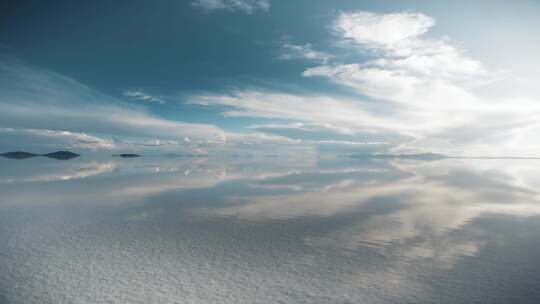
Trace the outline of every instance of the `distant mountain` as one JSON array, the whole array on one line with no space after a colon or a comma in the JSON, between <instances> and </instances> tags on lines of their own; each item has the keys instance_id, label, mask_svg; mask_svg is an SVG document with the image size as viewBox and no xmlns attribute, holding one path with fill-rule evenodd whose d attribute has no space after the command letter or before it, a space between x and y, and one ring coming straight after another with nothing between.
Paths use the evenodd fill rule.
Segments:
<instances>
[{"instance_id":1,"label":"distant mountain","mask_svg":"<svg viewBox=\"0 0 540 304\"><path fill-rule=\"evenodd\" d=\"M73 158L78 157L81 155L68 151L58 151L52 153L42 154L42 156L43 156L55 159L64 160L72 159Z\"/></svg>"},{"instance_id":2,"label":"distant mountain","mask_svg":"<svg viewBox=\"0 0 540 304\"><path fill-rule=\"evenodd\" d=\"M1 156L6 158L15 159L23 159L39 156L39 154L37 154L21 151L17 151L13 152L9 152L1 154L0 155Z\"/></svg>"},{"instance_id":3,"label":"distant mountain","mask_svg":"<svg viewBox=\"0 0 540 304\"><path fill-rule=\"evenodd\" d=\"M351 155L348 157L359 159L402 159L425 160L438 160L445 159L450 157L442 154L432 153L422 153L420 154L401 154L397 155L389 154L361 154Z\"/></svg>"},{"instance_id":4,"label":"distant mountain","mask_svg":"<svg viewBox=\"0 0 540 304\"><path fill-rule=\"evenodd\" d=\"M126 154L121 154L113 155L113 156L125 158L130 158L139 157L142 155L134 154L124 153Z\"/></svg>"},{"instance_id":5,"label":"distant mountain","mask_svg":"<svg viewBox=\"0 0 540 304\"><path fill-rule=\"evenodd\" d=\"M16 151L14 152L9 152L1 154L0 155L1 156L6 158L17 159L24 159L38 156L42 156L61 160L66 160L74 158L79 156L81 155L68 151L59 151L51 153L43 154L38 154L22 151Z\"/></svg>"}]
</instances>

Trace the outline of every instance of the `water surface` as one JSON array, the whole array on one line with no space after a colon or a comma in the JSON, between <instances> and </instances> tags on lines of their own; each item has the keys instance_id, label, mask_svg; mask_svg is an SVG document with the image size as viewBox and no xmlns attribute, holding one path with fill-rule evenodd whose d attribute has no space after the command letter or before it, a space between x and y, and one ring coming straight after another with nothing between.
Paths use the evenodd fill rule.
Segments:
<instances>
[{"instance_id":1,"label":"water surface","mask_svg":"<svg viewBox=\"0 0 540 304\"><path fill-rule=\"evenodd\" d=\"M91 159L83 157L67 161L43 159L0 160L0 303L380 303L540 303L540 160L439 160L435 161L350 159L346 158L185 158Z\"/></svg>"}]
</instances>

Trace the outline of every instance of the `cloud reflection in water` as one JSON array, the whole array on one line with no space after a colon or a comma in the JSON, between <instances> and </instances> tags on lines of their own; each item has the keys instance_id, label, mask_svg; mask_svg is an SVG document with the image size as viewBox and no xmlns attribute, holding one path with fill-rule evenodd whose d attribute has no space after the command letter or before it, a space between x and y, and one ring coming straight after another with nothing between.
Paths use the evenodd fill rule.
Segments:
<instances>
[{"instance_id":1,"label":"cloud reflection in water","mask_svg":"<svg viewBox=\"0 0 540 304\"><path fill-rule=\"evenodd\" d=\"M269 303L276 300L302 302L357 302L376 303L381 301L442 302L452 299L457 303L474 298L534 300L538 294L522 290L540 279L538 272L530 273L520 290L512 282L527 269L538 270L535 257L540 249L532 241L538 238L540 207L535 161L527 160L455 160L433 161L322 159L274 159L238 158L229 160L206 158L165 159L147 157L133 160L101 159L54 163L43 160L27 162L2 161L3 172L0 178L0 240L5 244L0 251L0 294L10 303L54 303L70 301L84 303L152 301L158 303L174 302ZM469 289L466 280L479 277L475 290ZM515 251L513 243L526 247L527 256Z\"/></svg>"}]
</instances>

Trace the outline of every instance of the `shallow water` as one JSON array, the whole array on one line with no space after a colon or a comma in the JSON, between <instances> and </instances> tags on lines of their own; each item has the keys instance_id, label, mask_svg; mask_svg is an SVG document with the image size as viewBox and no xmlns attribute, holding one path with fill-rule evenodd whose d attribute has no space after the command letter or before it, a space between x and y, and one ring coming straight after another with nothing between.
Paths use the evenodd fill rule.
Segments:
<instances>
[{"instance_id":1,"label":"shallow water","mask_svg":"<svg viewBox=\"0 0 540 304\"><path fill-rule=\"evenodd\" d=\"M43 159L0 160L0 303L356 303L540 303L540 160L447 160L436 161L287 158L186 158L88 159L83 157L67 161Z\"/></svg>"}]
</instances>

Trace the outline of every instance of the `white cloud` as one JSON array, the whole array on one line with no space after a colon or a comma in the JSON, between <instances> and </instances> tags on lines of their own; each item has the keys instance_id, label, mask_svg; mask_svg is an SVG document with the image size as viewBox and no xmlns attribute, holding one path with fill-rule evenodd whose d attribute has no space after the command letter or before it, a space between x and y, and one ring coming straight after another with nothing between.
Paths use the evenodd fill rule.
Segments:
<instances>
[{"instance_id":1,"label":"white cloud","mask_svg":"<svg viewBox=\"0 0 540 304\"><path fill-rule=\"evenodd\" d=\"M113 140L90 135L83 133L78 133L74 132L40 129L24 129L0 128L0 146L5 148L9 147L12 149L29 149L33 150L32 147L53 149L56 147L62 147L72 149L107 150L116 149L117 145Z\"/></svg>"},{"instance_id":2,"label":"white cloud","mask_svg":"<svg viewBox=\"0 0 540 304\"><path fill-rule=\"evenodd\" d=\"M254 125L249 128L264 132L272 133L300 140L302 144L313 145L360 146L364 147L371 146L370 150L379 145L379 149L400 145L410 140L408 133L415 127L394 120L390 117L380 117L374 113L380 111L380 107L376 109L372 107L374 104L358 100L325 96L307 96L256 91L236 91L229 95L222 95L212 94L192 96L190 103L208 106L227 106L223 113L226 117L253 117L282 120L286 121L293 120L295 123L278 123L262 125Z\"/></svg>"},{"instance_id":3,"label":"white cloud","mask_svg":"<svg viewBox=\"0 0 540 304\"><path fill-rule=\"evenodd\" d=\"M224 105L231 108L224 111L224 115L230 117L248 117L277 118L290 119L295 118L302 121L309 121L318 123L323 122L349 122L355 125L361 124L365 126L369 125L370 121L360 122L357 117L365 116L365 110L360 106L349 100L337 100L333 98L324 96L306 96L280 93L264 92L253 90L247 91L236 91L229 95L210 94L191 96L190 103L208 106Z\"/></svg>"},{"instance_id":4,"label":"white cloud","mask_svg":"<svg viewBox=\"0 0 540 304\"><path fill-rule=\"evenodd\" d=\"M393 48L401 45L410 43L411 40L428 31L435 23L434 19L419 13L406 13L380 14L369 12L360 11L356 12L341 13L334 25L334 29L340 33L345 38L369 48Z\"/></svg>"},{"instance_id":5,"label":"white cloud","mask_svg":"<svg viewBox=\"0 0 540 304\"><path fill-rule=\"evenodd\" d=\"M241 11L245 13L250 14L258 10L268 11L270 7L270 0L195 0L192 4L196 7L200 8L204 10L210 11L222 9L233 11Z\"/></svg>"},{"instance_id":6,"label":"white cloud","mask_svg":"<svg viewBox=\"0 0 540 304\"><path fill-rule=\"evenodd\" d=\"M297 122L293 123L276 123L256 125L249 126L248 128L257 130L263 132L283 135L289 138L293 138L304 144L312 144L320 147L324 146L335 146L336 150L345 149L345 146L356 147L362 146L363 150L355 151L359 153L367 153L366 147L371 146L375 150L382 150L397 142L399 138L389 138L380 133L374 132L359 132L349 128L336 126L326 123L307 123Z\"/></svg>"},{"instance_id":7,"label":"white cloud","mask_svg":"<svg viewBox=\"0 0 540 304\"><path fill-rule=\"evenodd\" d=\"M241 134L225 131L213 125L207 124L189 123L161 118L148 113L145 107L126 103L113 97L101 93L74 80L52 72L27 65L19 61L0 58L0 89L3 93L0 97L0 127L3 133L13 135L8 142L4 136L1 143L3 148L12 147L26 148L17 145L46 148L57 147L80 149L102 149L121 148L140 149L151 146L164 148L168 147L178 150L184 146L193 150L205 149L217 146L243 144L244 148L250 144L257 145L270 142L289 141L288 138L252 132L248 134ZM131 92L133 96L140 97L140 94Z\"/></svg>"},{"instance_id":8,"label":"white cloud","mask_svg":"<svg viewBox=\"0 0 540 304\"><path fill-rule=\"evenodd\" d=\"M350 87L360 94L402 106L406 106L418 111L423 111L426 109L433 109L439 112L451 108L455 108L456 105L469 106L475 103L477 98L466 89L443 79L438 79L435 77L420 77L415 75L404 69L387 69L379 67L365 67L360 64L345 64L347 65L325 66L320 66L306 70L303 75L308 77L318 76L327 78L331 81L338 84Z\"/></svg>"},{"instance_id":9,"label":"white cloud","mask_svg":"<svg viewBox=\"0 0 540 304\"><path fill-rule=\"evenodd\" d=\"M131 99L136 100L147 102L153 102L162 104L165 102L162 98L151 95L143 92L144 91L138 90L123 90L123 95Z\"/></svg>"},{"instance_id":10,"label":"white cloud","mask_svg":"<svg viewBox=\"0 0 540 304\"><path fill-rule=\"evenodd\" d=\"M17 61L9 60L0 61L0 88L3 93L0 97L0 127L27 129L41 129L66 131L80 133L97 133L121 136L126 136L161 139L182 139L187 136L203 139L214 139L221 140L225 138L225 132L213 125L185 123L159 118L148 113L144 107L127 104L110 96L101 93L74 80L52 72L27 65ZM21 87L20 83L26 84Z\"/></svg>"},{"instance_id":11,"label":"white cloud","mask_svg":"<svg viewBox=\"0 0 540 304\"><path fill-rule=\"evenodd\" d=\"M428 144L427 148L438 148L448 151L449 143L469 153L493 153L486 146L479 143L486 138L496 136L500 141L496 143L491 141L490 146L500 146L511 139L498 136L518 127L523 130L525 124L530 127L534 126L533 117L540 113L540 107L531 102L515 99L509 105L507 100L500 100L484 97L475 92L476 88L487 84L500 77L500 72L491 72L478 61L467 56L466 52L447 38L438 38L426 37L426 33L436 23L432 18L418 13L406 13L380 14L368 12L348 12L340 14L334 25L334 29L350 47L372 50L377 58L360 63L340 64L326 64L306 70L303 75L307 77L321 76L337 84L349 87L360 94L377 100L382 104L386 103L394 105L396 112L396 121L418 127L412 134L417 138L409 146ZM459 135L470 131L475 129L476 147L471 146L471 141L465 142L459 140ZM505 151L501 153L528 153L514 146L514 152ZM527 146L531 143L522 142ZM501 121L505 122L501 128Z\"/></svg>"},{"instance_id":12,"label":"white cloud","mask_svg":"<svg viewBox=\"0 0 540 304\"><path fill-rule=\"evenodd\" d=\"M507 83L499 72L494 72L472 57L457 43L449 39L429 36L429 31L435 24L435 19L419 13L401 13L383 14L368 12L343 12L334 20L333 29L347 54L343 57L314 50L311 44L300 45L284 44L285 53L281 55L281 59L306 59L318 62L318 66L312 67L302 73L306 78L319 77L355 92L356 96L341 96L297 94L251 89L237 90L227 94L202 93L191 97L190 103L221 108L226 117L254 117L274 120L274 122L248 128L258 132L246 134L232 134L212 125L178 122L151 115L143 105L133 105L100 93L73 80L51 72L8 61L0 62L0 127L20 129L40 129L95 135L138 137L132 141L147 143L172 141L189 145L203 144L216 146L253 144L260 146L275 143L298 143L299 139L305 145L320 141L343 143L383 142L390 144L391 152L418 152L427 150L449 154L520 155L540 155L540 145L535 135L539 129L540 104L522 92L525 97L515 98L486 97L482 92L495 78L501 87ZM210 1L207 7L245 10L244 3L257 7L253 1ZM128 90L123 93L133 99L159 102L157 97L139 90ZM363 61L349 62L366 52L370 55ZM319 138L306 133L320 134Z\"/></svg>"},{"instance_id":13,"label":"white cloud","mask_svg":"<svg viewBox=\"0 0 540 304\"><path fill-rule=\"evenodd\" d=\"M358 100L325 96L310 96L250 90L246 91L235 91L229 95L209 94L191 96L190 103L208 106L227 106L223 113L227 117L253 117L283 119L300 121L332 126L338 126L342 130L351 129L376 130L380 124L380 120L369 112L376 110L367 103Z\"/></svg>"},{"instance_id":14,"label":"white cloud","mask_svg":"<svg viewBox=\"0 0 540 304\"><path fill-rule=\"evenodd\" d=\"M309 123L296 122L292 123L276 123L266 124L252 125L247 128L261 130L289 130L293 129L295 130L310 131L314 131L327 130L336 133L340 134L349 135L354 134L354 131L348 128L337 126L331 124L325 123L321 124L315 123Z\"/></svg>"},{"instance_id":15,"label":"white cloud","mask_svg":"<svg viewBox=\"0 0 540 304\"><path fill-rule=\"evenodd\" d=\"M322 77L333 83L350 88L361 97L323 96L300 95L256 90L238 90L228 94L205 94L192 97L192 102L209 106L224 106L223 115L230 117L255 117L282 120L272 125L255 129L281 134L303 131L328 132L329 128L313 127L331 125L337 137L345 132L355 136L349 139L333 139L337 141L366 142L389 142L394 144L391 152L410 152L431 151L452 154L515 155L536 155L540 153L534 133L539 127L536 117L540 114L540 104L527 98L499 99L482 96L479 89L495 80L504 80L499 72L490 71L479 61L468 56L467 52L447 37L437 38L428 36L428 32L435 23L434 19L419 13L404 13L382 14L367 12L344 12L339 15L333 25L333 29L338 35L342 45L351 56L367 50L371 56L363 62L341 63L336 55L323 56L311 53L311 45L302 46L288 45L291 52L285 59L310 57L321 64L303 71L303 77ZM377 133L378 137L369 136L369 140L359 137Z\"/></svg>"},{"instance_id":16,"label":"white cloud","mask_svg":"<svg viewBox=\"0 0 540 304\"><path fill-rule=\"evenodd\" d=\"M334 82L351 87L362 94L378 98L412 104L418 101L420 95L430 103L439 102L440 97L451 98L456 101L469 100L467 89L484 84L493 79L479 61L469 58L463 50L453 45L446 39L425 38L424 34L434 25L434 20L422 14L412 13L379 14L368 12L341 13L333 27L350 45L377 50L375 55L379 58L361 63L352 64L324 65L306 70L303 75L308 77L315 76L323 76ZM445 91L442 95L438 90Z\"/></svg>"},{"instance_id":17,"label":"white cloud","mask_svg":"<svg viewBox=\"0 0 540 304\"><path fill-rule=\"evenodd\" d=\"M289 44L287 43L282 45L284 52L278 57L281 59L286 60L303 59L325 63L334 56L325 52L319 51L314 50L311 44L299 45Z\"/></svg>"}]
</instances>

